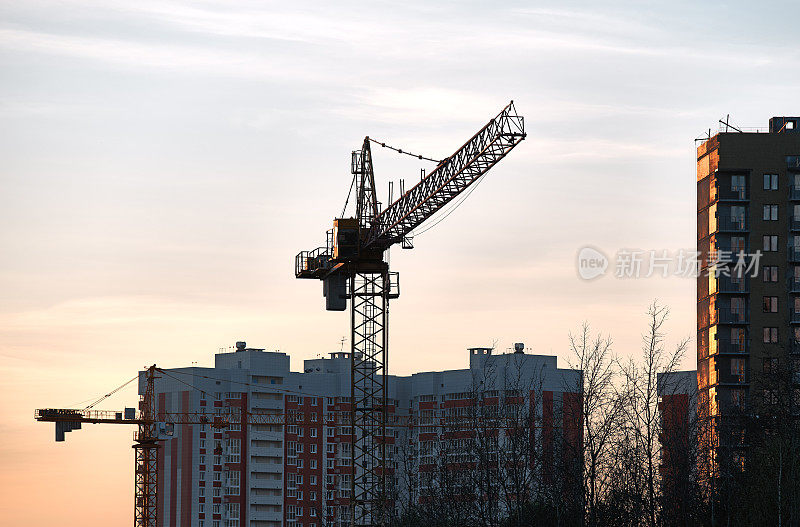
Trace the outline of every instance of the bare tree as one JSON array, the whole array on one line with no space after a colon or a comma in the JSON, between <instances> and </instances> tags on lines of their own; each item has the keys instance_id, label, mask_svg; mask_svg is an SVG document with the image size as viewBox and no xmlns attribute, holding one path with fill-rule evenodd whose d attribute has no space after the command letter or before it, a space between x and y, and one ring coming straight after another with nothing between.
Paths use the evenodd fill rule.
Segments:
<instances>
[{"instance_id":1,"label":"bare tree","mask_svg":"<svg viewBox=\"0 0 800 527\"><path fill-rule=\"evenodd\" d=\"M615 373L611 338L600 335L593 336L587 322L576 334L570 333L569 337L571 354L570 367L581 371L579 390L582 396L583 441L577 446L579 458L584 460L583 495L584 523L592 527L597 526L599 505L608 483L610 452L615 427L621 415L621 406L614 389Z\"/></svg>"},{"instance_id":2,"label":"bare tree","mask_svg":"<svg viewBox=\"0 0 800 527\"><path fill-rule=\"evenodd\" d=\"M675 372L686 350L689 339L683 339L670 350L666 348L663 328L669 314L669 309L654 302L647 310L648 328L643 336L642 354L638 361L632 358L622 364L620 369L623 377L620 399L626 430L631 430L635 448L634 455L642 465L636 473L638 478L643 478L642 485L635 485L644 491L642 502L644 507L645 524L651 527L655 527L659 519L659 507L660 477L659 473L660 449L659 435L662 429L661 416L659 409L659 374Z\"/></svg>"}]
</instances>

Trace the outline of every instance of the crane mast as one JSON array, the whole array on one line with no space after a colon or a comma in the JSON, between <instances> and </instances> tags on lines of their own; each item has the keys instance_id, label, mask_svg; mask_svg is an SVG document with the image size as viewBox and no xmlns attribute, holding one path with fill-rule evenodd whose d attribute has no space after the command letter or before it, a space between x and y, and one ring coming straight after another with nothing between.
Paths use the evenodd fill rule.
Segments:
<instances>
[{"instance_id":1,"label":"crane mast","mask_svg":"<svg viewBox=\"0 0 800 527\"><path fill-rule=\"evenodd\" d=\"M517 114L512 101L452 155L442 161L417 184L381 212L376 196L370 137L365 137L361 150L353 152L351 168L356 185L356 216L352 218L335 218L325 246L299 253L295 259L295 274L297 278L322 280L327 310L344 311L350 305L351 335L351 413L354 473L351 482L350 522L352 527L385 526L389 507L387 477L392 472L386 463L387 382L389 301L399 296L398 274L390 271L384 253L393 245L402 241L413 231L472 185L525 138L523 117Z\"/></svg>"}]
</instances>

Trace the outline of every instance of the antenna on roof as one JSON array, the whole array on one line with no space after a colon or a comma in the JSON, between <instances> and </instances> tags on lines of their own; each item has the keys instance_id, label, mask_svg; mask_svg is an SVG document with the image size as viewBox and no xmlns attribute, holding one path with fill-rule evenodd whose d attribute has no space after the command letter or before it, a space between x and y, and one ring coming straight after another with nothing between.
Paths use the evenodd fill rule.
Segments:
<instances>
[{"instance_id":1,"label":"antenna on roof","mask_svg":"<svg viewBox=\"0 0 800 527\"><path fill-rule=\"evenodd\" d=\"M725 132L729 132L728 131L729 128L734 130L740 133L744 133L738 128L737 128L729 123L730 115L731 114L727 114L725 119L723 122L720 118L719 123L725 126Z\"/></svg>"}]
</instances>

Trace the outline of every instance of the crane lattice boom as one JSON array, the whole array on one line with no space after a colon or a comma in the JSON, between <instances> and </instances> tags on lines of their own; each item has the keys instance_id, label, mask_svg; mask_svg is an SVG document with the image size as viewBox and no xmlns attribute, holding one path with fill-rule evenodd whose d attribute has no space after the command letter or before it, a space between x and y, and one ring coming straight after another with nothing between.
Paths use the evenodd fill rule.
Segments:
<instances>
[{"instance_id":1,"label":"crane lattice boom","mask_svg":"<svg viewBox=\"0 0 800 527\"><path fill-rule=\"evenodd\" d=\"M513 101L452 155L443 161L417 184L378 215L366 245L376 244L382 247L387 247L398 242L469 187L505 156L520 142L525 138L523 117L516 115Z\"/></svg>"}]
</instances>

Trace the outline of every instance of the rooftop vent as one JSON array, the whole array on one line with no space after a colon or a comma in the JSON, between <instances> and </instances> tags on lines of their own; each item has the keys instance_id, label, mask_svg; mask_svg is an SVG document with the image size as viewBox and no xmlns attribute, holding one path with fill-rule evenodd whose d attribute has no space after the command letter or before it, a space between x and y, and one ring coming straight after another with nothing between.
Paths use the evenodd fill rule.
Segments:
<instances>
[{"instance_id":1,"label":"rooftop vent","mask_svg":"<svg viewBox=\"0 0 800 527\"><path fill-rule=\"evenodd\" d=\"M521 343L515 343L514 345L515 353L520 354L524 353L524 343L523 343L519 342Z\"/></svg>"},{"instance_id":2,"label":"rooftop vent","mask_svg":"<svg viewBox=\"0 0 800 527\"><path fill-rule=\"evenodd\" d=\"M246 348L246 342L244 341L237 341L236 344L236 350L239 351L244 351Z\"/></svg>"}]
</instances>

